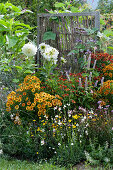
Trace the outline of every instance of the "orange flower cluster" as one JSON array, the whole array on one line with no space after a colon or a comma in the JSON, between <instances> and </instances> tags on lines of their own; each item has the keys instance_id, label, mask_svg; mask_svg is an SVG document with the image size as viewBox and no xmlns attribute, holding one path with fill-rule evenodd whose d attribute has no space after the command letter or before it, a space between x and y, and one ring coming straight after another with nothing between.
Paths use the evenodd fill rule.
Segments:
<instances>
[{"instance_id":1,"label":"orange flower cluster","mask_svg":"<svg viewBox=\"0 0 113 170\"><path fill-rule=\"evenodd\" d=\"M91 58L94 59L99 60L104 62L107 61L111 61L109 62L113 63L113 55L109 55L108 53L97 53L95 54L91 54Z\"/></svg>"},{"instance_id":2,"label":"orange flower cluster","mask_svg":"<svg viewBox=\"0 0 113 170\"><path fill-rule=\"evenodd\" d=\"M109 81L104 82L102 87L100 88L99 92L100 94L104 94L106 96L110 94L113 94L113 80L107 80Z\"/></svg>"},{"instance_id":3,"label":"orange flower cluster","mask_svg":"<svg viewBox=\"0 0 113 170\"><path fill-rule=\"evenodd\" d=\"M113 63L112 63L108 65L103 68L103 71L105 76L109 76L111 79L113 76L113 72L112 74L113 70Z\"/></svg>"},{"instance_id":4,"label":"orange flower cluster","mask_svg":"<svg viewBox=\"0 0 113 170\"><path fill-rule=\"evenodd\" d=\"M19 84L19 88L15 91L17 92L12 91L7 97L6 110L8 112L10 112L14 114L14 123L20 124L19 112L21 115L21 111L24 110L24 112L35 111L35 112L38 116L47 114L46 113L46 108L58 106L61 106L62 104L61 100L63 99L58 95L56 95L54 96L47 93L43 92L40 91L40 85L41 81L35 76L29 76L31 75L27 76L26 76L23 83L21 84Z\"/></svg>"}]
</instances>

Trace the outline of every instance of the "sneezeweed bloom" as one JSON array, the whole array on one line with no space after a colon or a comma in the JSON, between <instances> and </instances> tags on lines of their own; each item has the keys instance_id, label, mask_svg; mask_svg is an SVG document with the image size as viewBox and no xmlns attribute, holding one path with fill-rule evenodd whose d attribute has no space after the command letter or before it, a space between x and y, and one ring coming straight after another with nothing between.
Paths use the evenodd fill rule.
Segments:
<instances>
[{"instance_id":1,"label":"sneezeweed bloom","mask_svg":"<svg viewBox=\"0 0 113 170\"><path fill-rule=\"evenodd\" d=\"M39 118L43 116L44 118L44 116L48 117L47 112L48 109L51 108L62 106L62 101L61 103L62 98L58 95L51 95L42 91L41 90L40 85L41 81L36 76L32 76L30 75L25 77L23 83L19 84L19 88L15 91L17 92L12 91L7 97L6 110L9 114L10 111L10 115L14 115L12 119L13 119L14 123L20 125L22 121L20 120L28 119L26 120L30 121L33 115L34 115L34 122ZM43 127L46 123L47 122L43 122ZM31 114L32 116L30 116Z\"/></svg>"},{"instance_id":2,"label":"sneezeweed bloom","mask_svg":"<svg viewBox=\"0 0 113 170\"><path fill-rule=\"evenodd\" d=\"M103 87L102 85L100 89L98 92L100 94L109 101L109 104L113 104L112 98L113 94L113 80L107 80L107 81L103 83Z\"/></svg>"},{"instance_id":3,"label":"sneezeweed bloom","mask_svg":"<svg viewBox=\"0 0 113 170\"><path fill-rule=\"evenodd\" d=\"M26 44L22 47L22 51L27 57L31 57L35 55L37 51L37 47L33 44L32 43L28 43Z\"/></svg>"},{"instance_id":4,"label":"sneezeweed bloom","mask_svg":"<svg viewBox=\"0 0 113 170\"><path fill-rule=\"evenodd\" d=\"M112 63L108 65L103 68L103 69L104 76L108 76L105 78L109 77L107 78L112 79L113 75L113 63Z\"/></svg>"}]
</instances>

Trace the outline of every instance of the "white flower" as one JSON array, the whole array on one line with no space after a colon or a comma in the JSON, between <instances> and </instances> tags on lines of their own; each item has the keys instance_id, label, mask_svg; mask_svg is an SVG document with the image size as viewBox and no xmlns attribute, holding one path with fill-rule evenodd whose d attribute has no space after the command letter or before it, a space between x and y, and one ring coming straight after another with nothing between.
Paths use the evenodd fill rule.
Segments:
<instances>
[{"instance_id":1,"label":"white flower","mask_svg":"<svg viewBox=\"0 0 113 170\"><path fill-rule=\"evenodd\" d=\"M74 145L72 142L71 145Z\"/></svg>"},{"instance_id":2,"label":"white flower","mask_svg":"<svg viewBox=\"0 0 113 170\"><path fill-rule=\"evenodd\" d=\"M14 117L14 115L12 114L10 116L12 120Z\"/></svg>"},{"instance_id":3,"label":"white flower","mask_svg":"<svg viewBox=\"0 0 113 170\"><path fill-rule=\"evenodd\" d=\"M62 57L61 56L61 61L62 63L66 63L68 61Z\"/></svg>"},{"instance_id":4,"label":"white flower","mask_svg":"<svg viewBox=\"0 0 113 170\"><path fill-rule=\"evenodd\" d=\"M57 110L57 106L53 108L55 109L53 110Z\"/></svg>"},{"instance_id":5,"label":"white flower","mask_svg":"<svg viewBox=\"0 0 113 170\"><path fill-rule=\"evenodd\" d=\"M39 49L42 55L44 53L46 49L50 47L50 46L44 43L42 43L39 45Z\"/></svg>"},{"instance_id":6,"label":"white flower","mask_svg":"<svg viewBox=\"0 0 113 170\"><path fill-rule=\"evenodd\" d=\"M39 45L39 49L42 55L46 60L54 62L52 63L55 64L57 63L57 58L59 53L58 50L57 50L49 45L45 44L46 43L42 43Z\"/></svg>"},{"instance_id":7,"label":"white flower","mask_svg":"<svg viewBox=\"0 0 113 170\"><path fill-rule=\"evenodd\" d=\"M61 108L59 106L58 111L61 111Z\"/></svg>"},{"instance_id":8,"label":"white flower","mask_svg":"<svg viewBox=\"0 0 113 170\"><path fill-rule=\"evenodd\" d=\"M37 47L33 44L32 43L28 43L24 45L22 49L22 51L26 56L30 57L35 55L37 51Z\"/></svg>"},{"instance_id":9,"label":"white flower","mask_svg":"<svg viewBox=\"0 0 113 170\"><path fill-rule=\"evenodd\" d=\"M55 48L51 47L47 48L46 47L44 54L43 52L43 57L49 61L50 61L52 58L54 62L55 61L56 63L57 59L59 53Z\"/></svg>"},{"instance_id":10,"label":"white flower","mask_svg":"<svg viewBox=\"0 0 113 170\"><path fill-rule=\"evenodd\" d=\"M61 146L60 142L59 144L58 142L58 146Z\"/></svg>"},{"instance_id":11,"label":"white flower","mask_svg":"<svg viewBox=\"0 0 113 170\"><path fill-rule=\"evenodd\" d=\"M78 122L76 125L77 126L79 126Z\"/></svg>"},{"instance_id":12,"label":"white flower","mask_svg":"<svg viewBox=\"0 0 113 170\"><path fill-rule=\"evenodd\" d=\"M15 119L15 121L19 121L19 116L16 116Z\"/></svg>"},{"instance_id":13,"label":"white flower","mask_svg":"<svg viewBox=\"0 0 113 170\"><path fill-rule=\"evenodd\" d=\"M101 38L105 35L104 34L98 31L97 36Z\"/></svg>"},{"instance_id":14,"label":"white flower","mask_svg":"<svg viewBox=\"0 0 113 170\"><path fill-rule=\"evenodd\" d=\"M41 145L45 145L43 144L45 143L43 139L41 142Z\"/></svg>"},{"instance_id":15,"label":"white flower","mask_svg":"<svg viewBox=\"0 0 113 170\"><path fill-rule=\"evenodd\" d=\"M106 157L105 156L104 160L106 163L110 162L110 159Z\"/></svg>"},{"instance_id":16,"label":"white flower","mask_svg":"<svg viewBox=\"0 0 113 170\"><path fill-rule=\"evenodd\" d=\"M3 150L1 148L0 153L0 155L3 154Z\"/></svg>"},{"instance_id":17,"label":"white flower","mask_svg":"<svg viewBox=\"0 0 113 170\"><path fill-rule=\"evenodd\" d=\"M86 135L88 135L88 131L87 130L85 131Z\"/></svg>"}]
</instances>

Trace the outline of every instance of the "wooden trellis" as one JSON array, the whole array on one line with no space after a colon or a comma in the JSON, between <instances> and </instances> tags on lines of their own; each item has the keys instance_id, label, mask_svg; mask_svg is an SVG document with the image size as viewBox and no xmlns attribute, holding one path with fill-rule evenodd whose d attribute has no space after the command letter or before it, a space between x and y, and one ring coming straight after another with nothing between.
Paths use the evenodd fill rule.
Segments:
<instances>
[{"instance_id":1,"label":"wooden trellis","mask_svg":"<svg viewBox=\"0 0 113 170\"><path fill-rule=\"evenodd\" d=\"M73 57L68 56L68 53L74 48L76 40L78 39L83 41L84 43L89 36L87 33L84 28L90 29L94 28L98 28L96 29L100 30L100 13L98 12L85 12L83 13L68 13L50 14L44 14L42 13L37 15L37 25L38 23L37 32L37 45L38 47L40 43L44 42L54 47L59 50L59 60L60 62L60 57L64 56L68 61L68 65L72 63L74 61L69 61L70 57L72 59ZM43 36L45 32L50 31L56 34L56 39L54 40L49 40L43 41ZM39 51L37 53L36 63L41 63L41 57Z\"/></svg>"}]
</instances>

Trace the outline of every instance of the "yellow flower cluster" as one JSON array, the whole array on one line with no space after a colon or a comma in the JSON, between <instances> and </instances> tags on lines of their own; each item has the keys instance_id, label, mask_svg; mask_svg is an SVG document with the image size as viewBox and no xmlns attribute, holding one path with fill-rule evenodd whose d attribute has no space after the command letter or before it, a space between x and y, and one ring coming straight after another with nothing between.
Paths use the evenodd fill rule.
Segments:
<instances>
[{"instance_id":1,"label":"yellow flower cluster","mask_svg":"<svg viewBox=\"0 0 113 170\"><path fill-rule=\"evenodd\" d=\"M108 65L103 68L103 72L105 76L109 76L111 79L113 76L113 63L112 63Z\"/></svg>"},{"instance_id":2,"label":"yellow flower cluster","mask_svg":"<svg viewBox=\"0 0 113 170\"><path fill-rule=\"evenodd\" d=\"M113 94L113 80L106 80L108 81L104 82L102 87L100 88L99 93L102 94L106 95L107 96L109 94Z\"/></svg>"},{"instance_id":3,"label":"yellow flower cluster","mask_svg":"<svg viewBox=\"0 0 113 170\"><path fill-rule=\"evenodd\" d=\"M26 76L23 83L21 84L19 84L19 88L15 91L17 92L12 91L7 97L6 110L8 112L10 111L12 113L17 113L18 110L18 119L17 119L17 116L15 120L19 120L19 123L18 122L18 121L13 121L16 122L16 123L20 124L19 116L19 110L29 111L35 111L38 116L47 114L46 113L46 109L50 107L59 106L63 105L62 104L61 100L63 99L58 95L56 95L54 96L47 93L43 92L40 91L40 85L41 81L35 76L29 76L31 75L27 76Z\"/></svg>"},{"instance_id":4,"label":"yellow flower cluster","mask_svg":"<svg viewBox=\"0 0 113 170\"><path fill-rule=\"evenodd\" d=\"M30 90L34 93L36 89L40 90L40 85L41 81L39 80L40 79L35 76L27 75L29 76L26 76L23 83L21 84L19 84L19 88L16 90L17 92L20 91L21 92L25 90Z\"/></svg>"}]
</instances>

